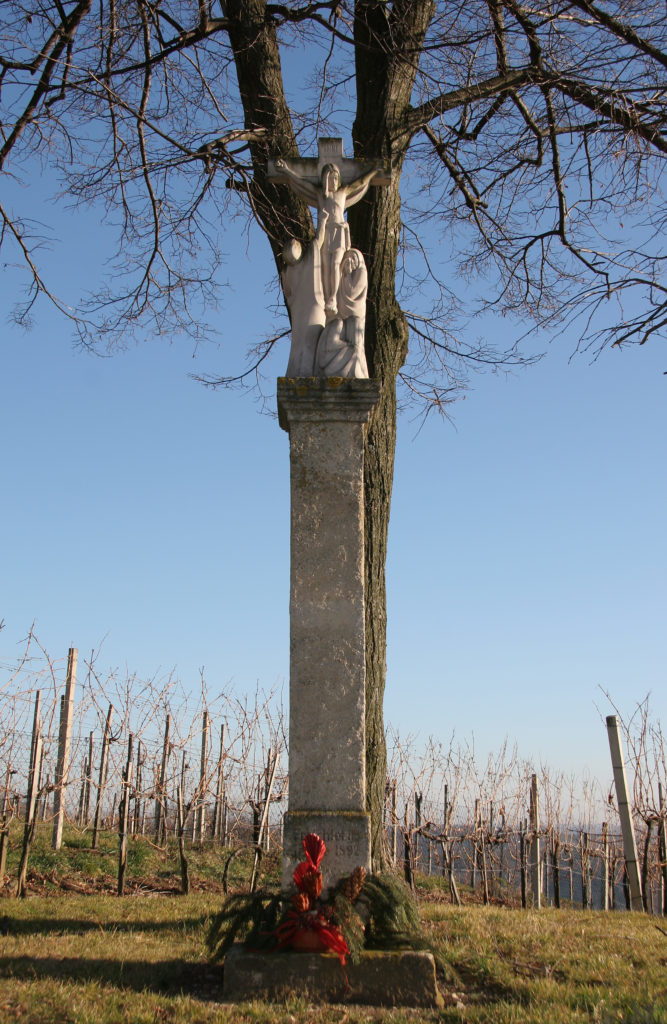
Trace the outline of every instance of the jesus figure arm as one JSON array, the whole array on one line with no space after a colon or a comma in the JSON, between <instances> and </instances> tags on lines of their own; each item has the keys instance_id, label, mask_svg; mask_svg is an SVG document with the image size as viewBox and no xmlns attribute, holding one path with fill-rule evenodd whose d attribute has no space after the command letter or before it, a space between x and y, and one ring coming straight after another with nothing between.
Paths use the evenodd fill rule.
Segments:
<instances>
[{"instance_id":1,"label":"jesus figure arm","mask_svg":"<svg viewBox=\"0 0 667 1024\"><path fill-rule=\"evenodd\" d=\"M278 170L289 179L289 184L295 193L307 201L310 205L319 207L320 203L320 190L288 167L287 163L282 159L277 159L275 165Z\"/></svg>"},{"instance_id":2,"label":"jesus figure arm","mask_svg":"<svg viewBox=\"0 0 667 1024\"><path fill-rule=\"evenodd\" d=\"M366 193L373 179L379 172L384 171L383 165L378 165L377 167L347 185L342 187L346 194L345 207L353 205L361 199Z\"/></svg>"}]
</instances>

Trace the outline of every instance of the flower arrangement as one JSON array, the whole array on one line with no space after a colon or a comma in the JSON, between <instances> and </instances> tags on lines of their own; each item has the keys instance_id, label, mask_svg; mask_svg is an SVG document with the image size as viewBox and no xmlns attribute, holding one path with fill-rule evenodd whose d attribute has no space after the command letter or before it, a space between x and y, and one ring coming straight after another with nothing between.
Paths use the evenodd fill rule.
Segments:
<instances>
[{"instance_id":1,"label":"flower arrangement","mask_svg":"<svg viewBox=\"0 0 667 1024\"><path fill-rule=\"evenodd\" d=\"M287 947L303 951L332 951L338 956L343 966L351 952L350 947L341 927L347 925L346 931L351 932L351 912L336 916L336 897L339 893L345 896L349 904L354 904L362 891L366 875L365 870L361 867L356 868L350 877L339 886L332 903L321 899L322 887L322 874L319 868L326 851L326 844L316 833L309 833L302 841L306 859L298 864L293 876L297 892L291 896L291 905L275 932L279 949ZM357 919L355 933L363 933L364 927L361 918Z\"/></svg>"},{"instance_id":2,"label":"flower arrangement","mask_svg":"<svg viewBox=\"0 0 667 1024\"><path fill-rule=\"evenodd\" d=\"M423 948L424 939L414 898L402 881L391 874L370 875L360 866L328 892L323 895L321 864L326 852L325 842L313 832L302 839L305 859L297 865L293 875L295 891L274 893L264 892L238 894L229 897L221 911L212 920L208 935L208 946L214 958L222 958L237 938L242 939L247 948L272 952L287 950L335 953L343 966L348 958L355 963L363 949Z\"/></svg>"}]
</instances>

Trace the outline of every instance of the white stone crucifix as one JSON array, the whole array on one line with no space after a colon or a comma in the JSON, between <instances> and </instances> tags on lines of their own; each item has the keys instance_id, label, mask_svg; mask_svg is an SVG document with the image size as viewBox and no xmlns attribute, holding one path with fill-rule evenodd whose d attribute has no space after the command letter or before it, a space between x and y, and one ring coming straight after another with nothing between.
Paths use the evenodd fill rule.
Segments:
<instances>
[{"instance_id":1,"label":"white stone crucifix","mask_svg":"<svg viewBox=\"0 0 667 1024\"><path fill-rule=\"evenodd\" d=\"M285 269L282 275L282 284L292 323L292 346L287 376L334 376L366 378L368 374L363 346L367 276L362 254L352 246L345 210L363 197L370 186L385 185L391 183L391 172L382 163L344 158L341 138L323 138L318 140L318 158L268 161L268 175L271 180L289 185L293 191L318 211L316 236L304 253L299 239L289 239L284 250Z\"/></svg>"}]
</instances>

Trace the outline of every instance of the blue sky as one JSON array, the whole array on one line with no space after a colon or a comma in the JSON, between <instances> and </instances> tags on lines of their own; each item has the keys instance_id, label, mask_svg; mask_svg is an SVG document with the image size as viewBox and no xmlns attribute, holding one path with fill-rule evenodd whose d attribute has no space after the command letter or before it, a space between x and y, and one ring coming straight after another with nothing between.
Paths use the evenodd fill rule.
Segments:
<instances>
[{"instance_id":1,"label":"blue sky","mask_svg":"<svg viewBox=\"0 0 667 1024\"><path fill-rule=\"evenodd\" d=\"M607 689L626 713L650 691L655 715L667 723L665 668L667 573L665 439L667 435L667 357L659 346L571 358L575 341L566 337L552 344L540 364L513 374L477 375L466 398L451 408L452 422L430 419L422 429L409 411L401 415L388 565L388 676L385 718L403 732L474 740L480 756L516 739L522 755L570 772L610 776L605 732L595 705L608 712L600 687ZM228 372L248 346L271 330L275 285L265 251L252 242L231 259L220 342L195 349L184 339L154 339L105 359L73 349L68 325L42 304L27 335L5 321L0 359L0 412L3 441L2 562L0 568L0 663L11 662L32 622L50 655L65 658L70 644L83 656L102 645L101 662L148 676L175 668L185 685L198 689L201 665L213 693L232 684L237 692L288 683L289 492L288 438L253 395L208 391L189 375ZM55 228L76 245L57 246L45 258L57 287L100 274L102 246L89 218L64 214ZM288 350L284 343L268 367L268 412L274 408L271 380L284 371ZM16 291L17 278L10 269L4 274L3 312Z\"/></svg>"}]
</instances>

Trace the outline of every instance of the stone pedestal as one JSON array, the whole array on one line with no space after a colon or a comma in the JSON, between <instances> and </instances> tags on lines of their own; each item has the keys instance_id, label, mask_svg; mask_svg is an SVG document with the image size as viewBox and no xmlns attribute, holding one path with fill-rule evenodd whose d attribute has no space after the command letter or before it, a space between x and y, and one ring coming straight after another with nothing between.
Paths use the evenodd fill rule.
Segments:
<instances>
[{"instance_id":1,"label":"stone pedestal","mask_svg":"<svg viewBox=\"0 0 667 1024\"><path fill-rule=\"evenodd\" d=\"M322 865L324 887L331 886L358 865L370 869L370 822L365 810L365 644L363 458L365 427L379 396L379 383L369 380L333 378L279 378L278 383L278 420L290 437L291 496L289 803L284 826L283 886L290 887L295 866L303 857L301 839L310 830L322 835L328 849Z\"/></svg>"},{"instance_id":2,"label":"stone pedestal","mask_svg":"<svg viewBox=\"0 0 667 1024\"><path fill-rule=\"evenodd\" d=\"M367 1005L441 1008L444 1004L436 982L435 962L431 953L418 951L393 952L367 951L362 953L358 963L348 962L344 969L334 955L281 952L270 954L245 950L234 946L225 959L223 990L225 1000L239 1002L262 999L279 1002L296 995L316 1003L349 1003Z\"/></svg>"}]
</instances>

